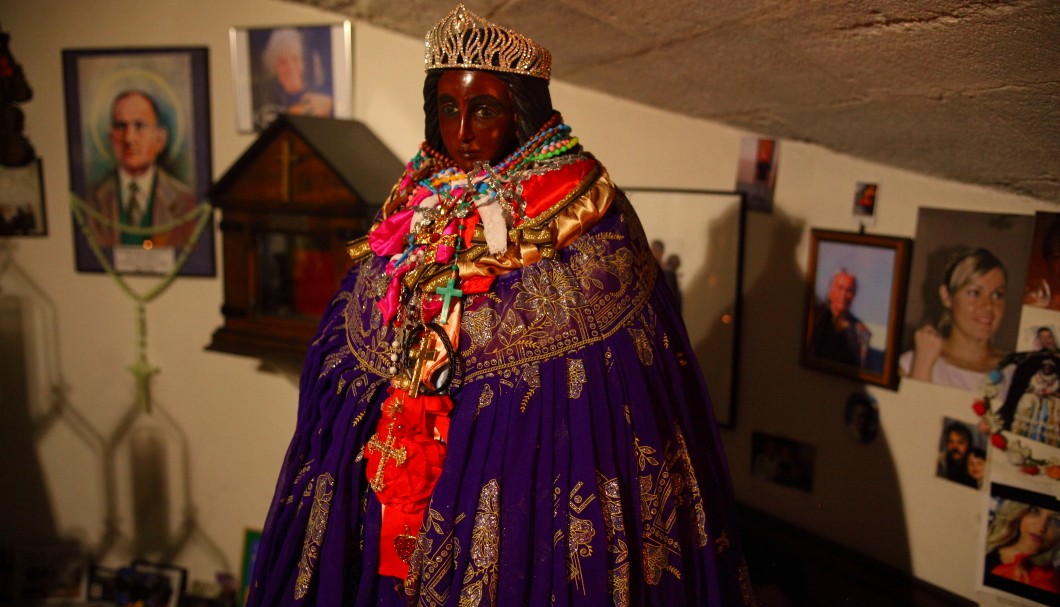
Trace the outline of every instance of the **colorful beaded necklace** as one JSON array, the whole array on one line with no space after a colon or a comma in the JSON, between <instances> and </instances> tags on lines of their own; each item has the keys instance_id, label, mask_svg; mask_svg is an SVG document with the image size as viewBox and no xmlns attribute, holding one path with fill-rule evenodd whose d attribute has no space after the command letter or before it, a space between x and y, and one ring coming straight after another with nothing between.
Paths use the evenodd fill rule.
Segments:
<instances>
[{"instance_id":1,"label":"colorful beaded necklace","mask_svg":"<svg viewBox=\"0 0 1060 607\"><path fill-rule=\"evenodd\" d=\"M400 327L410 322L428 322L435 315L437 306L442 305L439 321L445 323L451 307L451 298L457 293L458 267L456 262L464 246L461 236L465 231L467 219L476 209L489 237L491 229L506 240L508 228L517 227L525 220L526 204L522 197L521 180L533 169L552 164L560 157L578 146L578 140L557 113L531 138L495 166L479 162L469 175L425 143L407 165L397 195L406 202L391 217L412 210L410 217L401 216L400 221L408 221L402 249L392 257L386 271L391 280L393 295L383 307L384 320ZM430 264L439 268L449 265L450 277L445 287L432 290L445 296L441 300L422 290L423 285L416 281L409 289L403 288L401 278L420 269L419 276L437 276L437 272L425 271ZM441 165L446 167L423 176L424 172ZM498 252L496 243L491 243L491 251Z\"/></svg>"}]
</instances>

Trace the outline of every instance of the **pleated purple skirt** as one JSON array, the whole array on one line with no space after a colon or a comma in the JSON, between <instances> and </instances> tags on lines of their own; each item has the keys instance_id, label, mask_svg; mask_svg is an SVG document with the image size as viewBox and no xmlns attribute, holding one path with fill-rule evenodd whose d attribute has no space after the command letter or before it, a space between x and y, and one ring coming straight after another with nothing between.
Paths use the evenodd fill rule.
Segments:
<instances>
[{"instance_id":1,"label":"pleated purple skirt","mask_svg":"<svg viewBox=\"0 0 1060 607\"><path fill-rule=\"evenodd\" d=\"M707 391L680 316L632 210L621 193L603 219L553 258L499 276L490 292L465 299L459 347L461 367L451 390L454 402L445 467L430 501L407 581L378 575L380 507L365 478L364 446L374 432L386 394L390 334L374 305L387 289L383 258L370 258L352 270L326 312L308 355L301 382L298 419L259 546L248 605L379 606L383 605L512 606L750 605L754 602L737 539L731 486Z\"/></svg>"}]
</instances>

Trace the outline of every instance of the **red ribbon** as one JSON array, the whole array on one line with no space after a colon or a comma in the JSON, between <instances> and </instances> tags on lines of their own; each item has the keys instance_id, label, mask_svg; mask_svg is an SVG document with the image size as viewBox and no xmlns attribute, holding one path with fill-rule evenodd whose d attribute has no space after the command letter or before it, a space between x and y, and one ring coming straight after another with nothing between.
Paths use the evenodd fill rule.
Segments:
<instances>
[{"instance_id":1,"label":"red ribbon","mask_svg":"<svg viewBox=\"0 0 1060 607\"><path fill-rule=\"evenodd\" d=\"M445 455L450 413L453 405L448 395L410 397L403 389L393 389L383 405L383 415L379 422L375 436L365 448L367 479L376 479L382 464L382 486L376 487L376 494L383 506L383 518L380 536L380 573L404 579L408 573L408 562L429 500L441 471Z\"/></svg>"}]
</instances>

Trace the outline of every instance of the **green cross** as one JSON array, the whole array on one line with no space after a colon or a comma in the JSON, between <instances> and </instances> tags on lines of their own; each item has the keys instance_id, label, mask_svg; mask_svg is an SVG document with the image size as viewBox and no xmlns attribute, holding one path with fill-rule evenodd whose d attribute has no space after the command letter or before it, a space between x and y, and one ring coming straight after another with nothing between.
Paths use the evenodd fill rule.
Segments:
<instances>
[{"instance_id":1,"label":"green cross","mask_svg":"<svg viewBox=\"0 0 1060 607\"><path fill-rule=\"evenodd\" d=\"M456 277L452 275L444 287L440 287L436 289L436 293L444 296L443 307L441 314L441 322L445 323L448 317L453 297L460 298L464 294L460 289L456 288L455 283Z\"/></svg>"}]
</instances>

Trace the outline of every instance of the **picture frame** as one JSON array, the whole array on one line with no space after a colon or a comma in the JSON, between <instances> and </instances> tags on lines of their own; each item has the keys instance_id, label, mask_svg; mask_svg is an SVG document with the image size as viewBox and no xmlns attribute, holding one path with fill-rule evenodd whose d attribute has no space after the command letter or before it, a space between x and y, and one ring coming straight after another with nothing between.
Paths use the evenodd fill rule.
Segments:
<instances>
[{"instance_id":1,"label":"picture frame","mask_svg":"<svg viewBox=\"0 0 1060 607\"><path fill-rule=\"evenodd\" d=\"M256 559L257 551L262 535L262 530L258 529L247 528L244 532L241 573L239 592L239 597L240 604L245 604L247 600Z\"/></svg>"},{"instance_id":2,"label":"picture frame","mask_svg":"<svg viewBox=\"0 0 1060 607\"><path fill-rule=\"evenodd\" d=\"M863 391L858 391L849 395L844 406L843 423L852 437L859 443L871 443L879 433L880 427L879 409L878 402L873 396Z\"/></svg>"},{"instance_id":3,"label":"picture frame","mask_svg":"<svg viewBox=\"0 0 1060 607\"><path fill-rule=\"evenodd\" d=\"M816 447L812 444L754 430L752 434L751 477L812 493L816 464Z\"/></svg>"},{"instance_id":4,"label":"picture frame","mask_svg":"<svg viewBox=\"0 0 1060 607\"><path fill-rule=\"evenodd\" d=\"M132 564L132 568L136 575L136 583L141 584L148 593L159 587L158 580L164 578L168 583L168 587L171 592L163 607L178 607L185 591L187 578L187 570L168 563L157 563L144 560L135 560ZM148 604L160 604L153 603L148 599Z\"/></svg>"},{"instance_id":5,"label":"picture frame","mask_svg":"<svg viewBox=\"0 0 1060 607\"><path fill-rule=\"evenodd\" d=\"M237 115L237 130L242 133L261 132L281 113L352 119L352 24L348 21L330 24L264 27L234 27L230 29L230 46Z\"/></svg>"},{"instance_id":6,"label":"picture frame","mask_svg":"<svg viewBox=\"0 0 1060 607\"><path fill-rule=\"evenodd\" d=\"M942 419L935 460L936 477L978 490L984 485L988 453L988 437L975 424L951 417L945 415Z\"/></svg>"},{"instance_id":7,"label":"picture frame","mask_svg":"<svg viewBox=\"0 0 1060 607\"><path fill-rule=\"evenodd\" d=\"M734 428L736 417L743 265L743 246L746 216L746 194L737 191L638 187L622 188L637 213L647 237L663 267L664 277L675 291L692 347L698 359L711 396L716 422L721 427ZM677 265L666 266L675 257Z\"/></svg>"},{"instance_id":8,"label":"picture frame","mask_svg":"<svg viewBox=\"0 0 1060 607\"><path fill-rule=\"evenodd\" d=\"M915 237L916 246L912 256L899 366L905 373L903 380L923 382L971 393L982 393L985 373L960 367L939 356L933 362L917 359L916 336L919 331L942 338L945 348L954 348L957 358L974 357L975 353L967 350L966 341L953 341L948 338L955 330L959 333L975 332L975 318L946 303L958 287L975 285L994 294L1001 306L994 314L986 339L990 347L1007 352L1015 350L1018 342L1021 320L1032 307L1023 307L1020 288L1025 284L1034 228L1034 215L922 207L918 210ZM914 367L930 366L931 371L928 377L915 373Z\"/></svg>"},{"instance_id":9,"label":"picture frame","mask_svg":"<svg viewBox=\"0 0 1060 607\"><path fill-rule=\"evenodd\" d=\"M117 597L118 570L112 567L108 567L97 565L93 565L89 571L87 592L85 598L89 601L107 601L116 603Z\"/></svg>"},{"instance_id":10,"label":"picture frame","mask_svg":"<svg viewBox=\"0 0 1060 607\"><path fill-rule=\"evenodd\" d=\"M817 229L811 229L808 259L803 339L799 362L805 366L895 390L898 383L897 360L907 287L912 241L907 238Z\"/></svg>"},{"instance_id":11,"label":"picture frame","mask_svg":"<svg viewBox=\"0 0 1060 607\"><path fill-rule=\"evenodd\" d=\"M777 140L745 136L741 141L737 167L736 190L745 194L746 207L750 211L772 214L777 175L779 143Z\"/></svg>"},{"instance_id":12,"label":"picture frame","mask_svg":"<svg viewBox=\"0 0 1060 607\"><path fill-rule=\"evenodd\" d=\"M47 216L45 210L43 173L41 158L36 158L24 166L18 167L0 166L0 237L21 236L44 236L48 235Z\"/></svg>"},{"instance_id":13,"label":"picture frame","mask_svg":"<svg viewBox=\"0 0 1060 607\"><path fill-rule=\"evenodd\" d=\"M1017 542L1023 533L1033 533L1035 527L1043 524L1038 520L1043 516L1051 520L1044 524L1053 525L1060 519L1060 500L1053 493L1043 492L1018 484L1009 484L991 481L989 485L987 508L980 534L981 542L978 578L980 591L996 596L1010 604L1013 599L1024 605L1028 601L1043 605L1056 605L1060 599L1060 593L1055 592L1055 587L1040 582L1043 576L1048 579L1054 574L1051 559L1060 556L1060 546L1037 542L1040 552L1024 554L1018 566L1002 556ZM1036 520L1029 526L1024 526L1023 517L1034 516Z\"/></svg>"},{"instance_id":14,"label":"picture frame","mask_svg":"<svg viewBox=\"0 0 1060 607\"><path fill-rule=\"evenodd\" d=\"M208 64L207 47L139 48L109 49L66 49L62 54L76 271L142 275L216 276L212 207L204 202L212 182Z\"/></svg>"}]
</instances>

